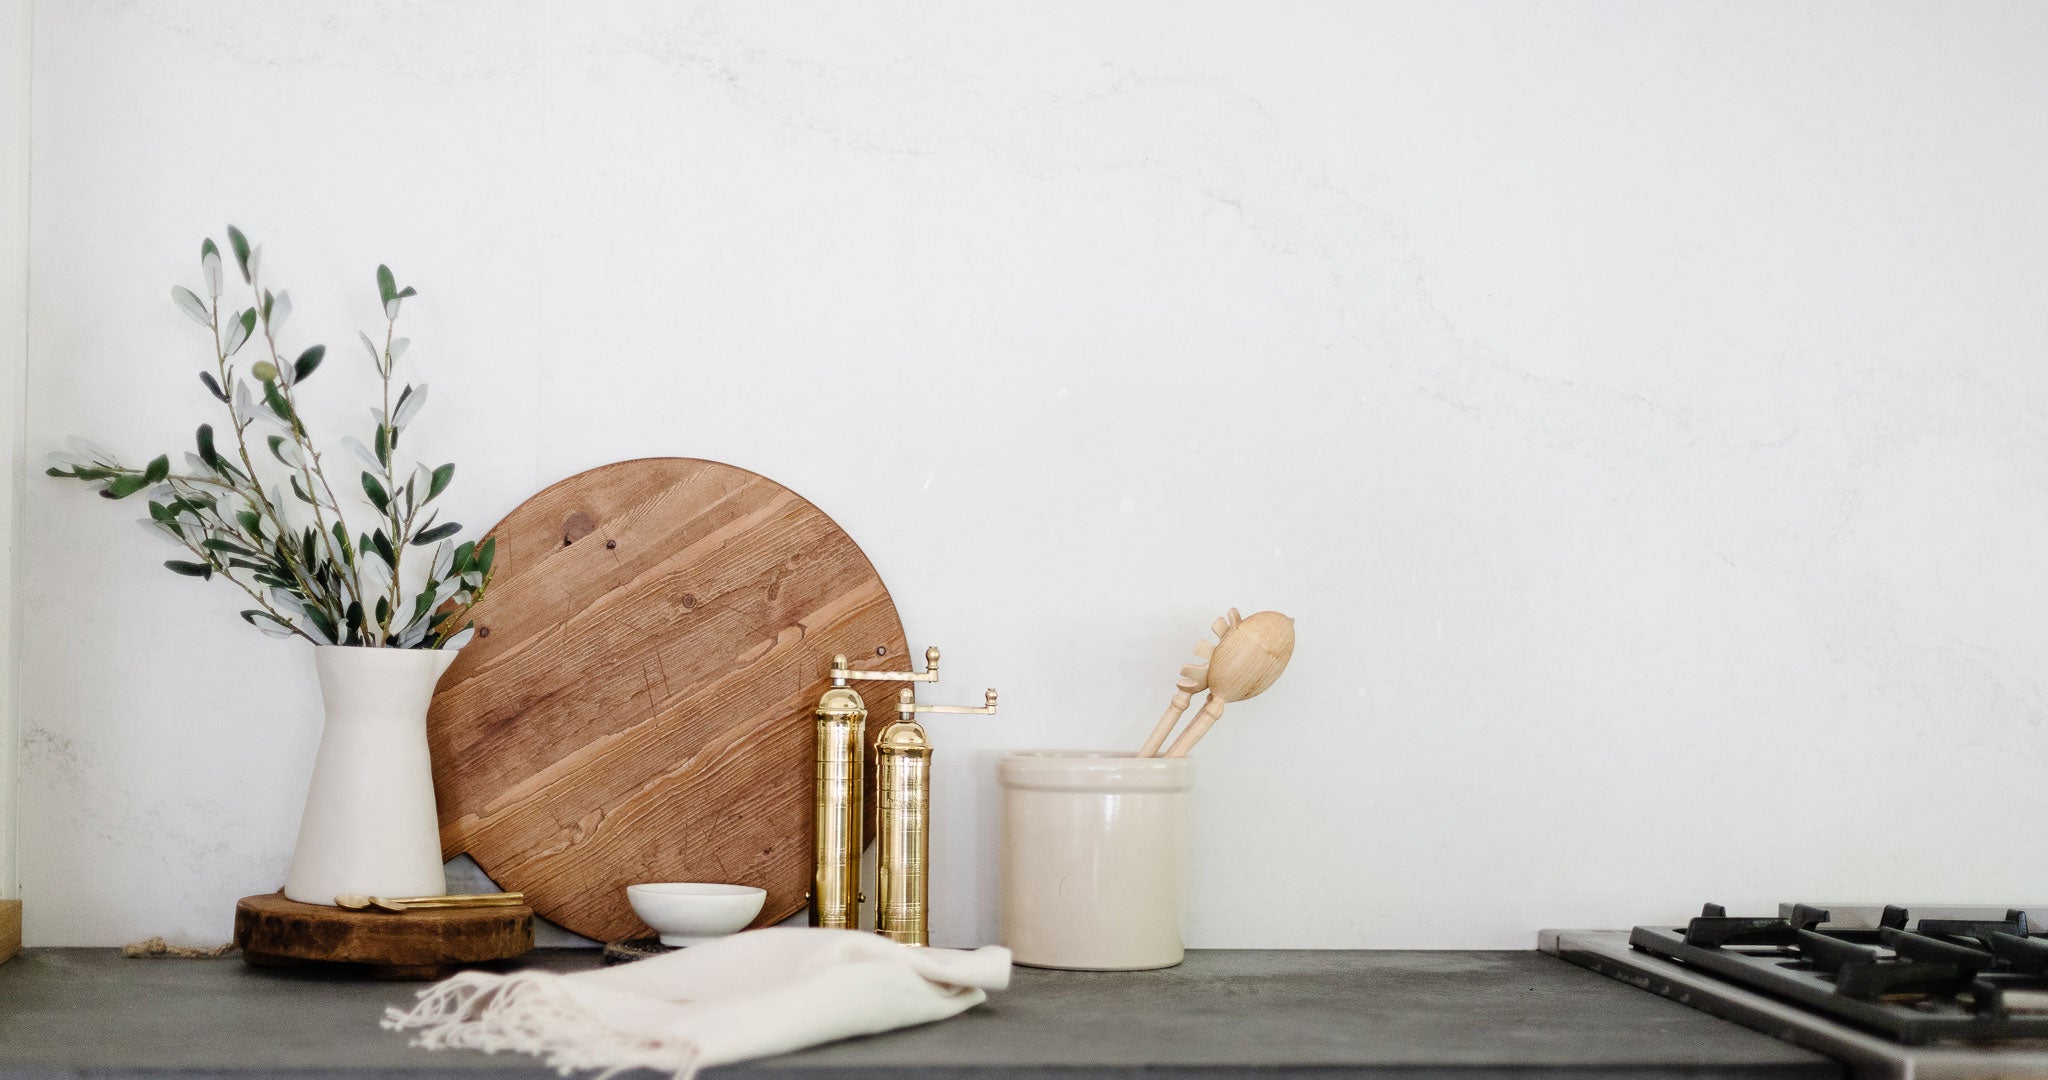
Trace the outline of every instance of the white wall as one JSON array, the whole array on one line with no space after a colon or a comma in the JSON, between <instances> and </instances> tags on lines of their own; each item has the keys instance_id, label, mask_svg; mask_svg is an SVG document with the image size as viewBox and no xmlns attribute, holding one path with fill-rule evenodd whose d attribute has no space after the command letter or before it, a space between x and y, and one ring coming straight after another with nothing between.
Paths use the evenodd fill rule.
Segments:
<instances>
[{"instance_id":1,"label":"white wall","mask_svg":"<svg viewBox=\"0 0 2048 1080\"><path fill-rule=\"evenodd\" d=\"M15 600L15 564L22 493L24 390L27 336L27 191L29 172L29 69L32 16L30 0L0 0L0 898L14 898L18 894L16 805L19 735L15 704L19 614Z\"/></svg>"},{"instance_id":2,"label":"white wall","mask_svg":"<svg viewBox=\"0 0 2048 1080\"><path fill-rule=\"evenodd\" d=\"M1526 946L1541 925L1629 925L1715 900L1753 909L1786 897L2027 901L2048 893L2037 864L2010 848L2043 813L2048 504L2048 8L2017 4L748 4L48 3L35 12L31 451L86 432L138 455L185 443L209 404L193 375L202 353L165 291L191 276L199 238L231 219L258 234L298 303L300 330L341 347L373 312L369 270L382 259L420 287L408 360L437 387L419 441L463 464L453 495L465 521L483 527L543 484L605 461L655 453L706 456L764 471L818 501L864 544L894 591L913 643L942 642L954 699L1001 687L1001 721L939 723L934 938L964 944L995 931L993 754L1007 746L1135 746L1163 703L1185 650L1224 606L1284 609L1300 622L1294 668L1268 696L1235 708L1203 747L1191 943L1212 946ZM37 479L26 518L23 876L33 943L224 937L233 899L281 880L318 724L307 653L242 628L229 591L170 577L129 511Z\"/></svg>"}]
</instances>

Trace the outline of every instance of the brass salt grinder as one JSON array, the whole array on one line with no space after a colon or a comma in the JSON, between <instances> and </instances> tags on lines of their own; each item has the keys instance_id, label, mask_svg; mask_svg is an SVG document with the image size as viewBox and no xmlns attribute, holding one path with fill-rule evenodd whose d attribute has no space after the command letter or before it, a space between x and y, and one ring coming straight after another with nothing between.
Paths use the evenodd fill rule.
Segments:
<instances>
[{"instance_id":1,"label":"brass salt grinder","mask_svg":"<svg viewBox=\"0 0 2048 1080\"><path fill-rule=\"evenodd\" d=\"M878 842L876 933L908 946L928 945L928 884L931 745L925 730L916 720L916 713L993 715L997 710L997 691L988 688L983 707L916 705L912 688L904 688L899 695L897 720L884 727L877 742Z\"/></svg>"},{"instance_id":2,"label":"brass salt grinder","mask_svg":"<svg viewBox=\"0 0 2048 1080\"><path fill-rule=\"evenodd\" d=\"M831 685L815 709L814 869L810 903L810 925L829 928L858 929L862 843L866 704L848 684L853 681L936 682L939 672L940 650L935 646L926 649L926 672L875 672L851 670L846 655L834 656L830 670Z\"/></svg>"}]
</instances>

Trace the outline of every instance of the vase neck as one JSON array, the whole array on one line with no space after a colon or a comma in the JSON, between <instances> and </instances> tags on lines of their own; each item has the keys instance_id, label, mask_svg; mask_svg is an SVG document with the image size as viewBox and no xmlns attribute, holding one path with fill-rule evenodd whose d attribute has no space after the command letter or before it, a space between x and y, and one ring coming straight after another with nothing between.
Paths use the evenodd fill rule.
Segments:
<instances>
[{"instance_id":1,"label":"vase neck","mask_svg":"<svg viewBox=\"0 0 2048 1080\"><path fill-rule=\"evenodd\" d=\"M423 723L436 683L454 658L453 652L438 650L414 650L320 645L315 651L316 668L328 721L349 718L380 718L399 723Z\"/></svg>"}]
</instances>

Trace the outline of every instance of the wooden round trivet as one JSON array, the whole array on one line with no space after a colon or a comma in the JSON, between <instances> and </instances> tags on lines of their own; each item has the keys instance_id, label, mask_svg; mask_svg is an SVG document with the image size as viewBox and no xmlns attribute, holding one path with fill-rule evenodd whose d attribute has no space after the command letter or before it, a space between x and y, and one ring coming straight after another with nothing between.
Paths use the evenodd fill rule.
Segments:
<instances>
[{"instance_id":1,"label":"wooden round trivet","mask_svg":"<svg viewBox=\"0 0 2048 1080\"><path fill-rule=\"evenodd\" d=\"M527 906L457 908L398 913L358 912L288 900L280 893L244 897L236 907L235 938L246 962L255 966L308 968L394 979L430 979L443 977L457 967L519 956L533 948L533 911Z\"/></svg>"},{"instance_id":2,"label":"wooden round trivet","mask_svg":"<svg viewBox=\"0 0 2048 1080\"><path fill-rule=\"evenodd\" d=\"M756 473L711 461L663 457L610 464L561 481L530 498L495 527L494 579L472 614L477 632L439 683L428 722L444 854L469 853L498 887L523 893L534 912L583 936L609 942L647 934L627 902L626 886L646 882L700 881L758 886L769 894L754 926L777 924L804 907L811 876L815 704L829 684L830 659L844 653L859 667L903 669L911 661L897 612L876 570L847 533L802 496ZM894 699L895 687L883 687L878 705Z\"/></svg>"},{"instance_id":3,"label":"wooden round trivet","mask_svg":"<svg viewBox=\"0 0 2048 1080\"><path fill-rule=\"evenodd\" d=\"M658 937L653 936L612 942L603 948L603 961L612 964L630 962L665 955L679 950L681 946L670 946L661 942Z\"/></svg>"}]
</instances>

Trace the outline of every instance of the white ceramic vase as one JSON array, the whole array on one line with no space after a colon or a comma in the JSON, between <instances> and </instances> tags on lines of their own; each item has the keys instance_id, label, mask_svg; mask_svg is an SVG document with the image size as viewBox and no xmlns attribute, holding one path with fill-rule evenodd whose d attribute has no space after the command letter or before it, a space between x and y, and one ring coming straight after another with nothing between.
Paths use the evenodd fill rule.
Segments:
<instances>
[{"instance_id":1,"label":"white ceramic vase","mask_svg":"<svg viewBox=\"0 0 2048 1080\"><path fill-rule=\"evenodd\" d=\"M347 893L388 896L436 895L447 892L426 730L427 710L437 681L455 657L455 651L317 645L314 652L325 717L316 761L284 894L291 900L332 906L336 896Z\"/></svg>"}]
</instances>

